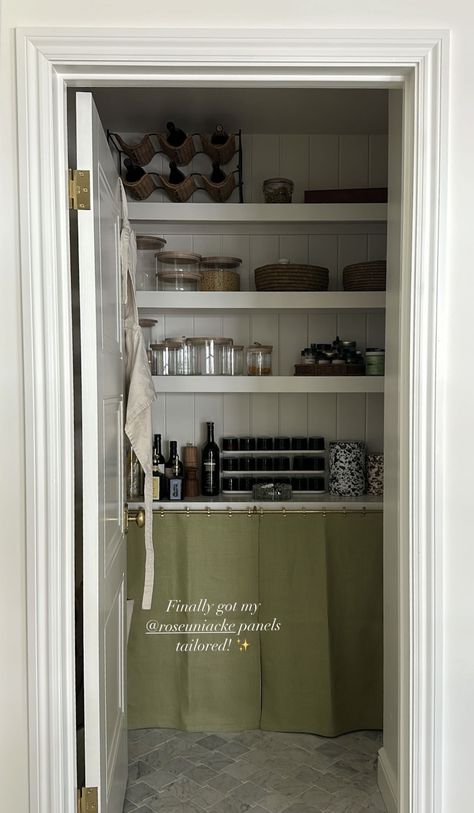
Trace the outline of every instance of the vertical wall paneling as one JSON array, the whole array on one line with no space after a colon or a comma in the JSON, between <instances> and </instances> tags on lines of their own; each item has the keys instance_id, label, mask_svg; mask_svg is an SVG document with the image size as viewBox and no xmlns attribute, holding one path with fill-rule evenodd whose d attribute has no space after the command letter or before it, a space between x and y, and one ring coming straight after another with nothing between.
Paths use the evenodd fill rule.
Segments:
<instances>
[{"instance_id":1,"label":"vertical wall paneling","mask_svg":"<svg viewBox=\"0 0 474 813\"><path fill-rule=\"evenodd\" d=\"M220 439L224 433L224 395L218 394L195 394L194 399L194 438L198 445L202 446L205 441L207 429L206 424L207 421L213 421L215 425L215 436ZM190 439L183 439L183 443Z\"/></svg>"},{"instance_id":2,"label":"vertical wall paneling","mask_svg":"<svg viewBox=\"0 0 474 813\"><path fill-rule=\"evenodd\" d=\"M337 438L341 440L362 440L365 438L366 426L366 398L365 394L360 394L337 394Z\"/></svg>"},{"instance_id":3,"label":"vertical wall paneling","mask_svg":"<svg viewBox=\"0 0 474 813\"><path fill-rule=\"evenodd\" d=\"M308 247L309 251L308 256L308 263L318 265L329 269L329 290L338 290L338 236L334 234L327 235L321 234L309 235Z\"/></svg>"},{"instance_id":4,"label":"vertical wall paneling","mask_svg":"<svg viewBox=\"0 0 474 813\"><path fill-rule=\"evenodd\" d=\"M331 393L313 394L308 395L308 436L324 436L327 448L329 442L337 438L337 395Z\"/></svg>"},{"instance_id":5,"label":"vertical wall paneling","mask_svg":"<svg viewBox=\"0 0 474 813\"><path fill-rule=\"evenodd\" d=\"M339 137L336 135L311 135L309 138L309 189L334 189L339 187Z\"/></svg>"},{"instance_id":6,"label":"vertical wall paneling","mask_svg":"<svg viewBox=\"0 0 474 813\"><path fill-rule=\"evenodd\" d=\"M275 436L279 434L279 396L274 394L260 394L250 394L250 423L249 428L250 434L266 436Z\"/></svg>"},{"instance_id":7,"label":"vertical wall paneling","mask_svg":"<svg viewBox=\"0 0 474 813\"><path fill-rule=\"evenodd\" d=\"M240 286L242 291L249 290L250 268L250 239L249 235L231 234L222 234L222 255L236 257L242 260L241 266L237 269L240 276Z\"/></svg>"},{"instance_id":8,"label":"vertical wall paneling","mask_svg":"<svg viewBox=\"0 0 474 813\"><path fill-rule=\"evenodd\" d=\"M388 136L385 134L373 134L369 136L369 187L386 187L388 182L388 166L387 162L388 150Z\"/></svg>"},{"instance_id":9,"label":"vertical wall paneling","mask_svg":"<svg viewBox=\"0 0 474 813\"><path fill-rule=\"evenodd\" d=\"M296 203L304 202L304 190L308 189L309 175L309 137L306 135L288 135L281 135L279 141L279 173L281 177L288 178L294 181L294 187L292 201Z\"/></svg>"},{"instance_id":10,"label":"vertical wall paneling","mask_svg":"<svg viewBox=\"0 0 474 813\"><path fill-rule=\"evenodd\" d=\"M294 365L299 362L301 351L308 346L308 315L304 313L298 314L287 314L281 313L279 316L279 365L278 370L279 374L285 376L294 374Z\"/></svg>"},{"instance_id":11,"label":"vertical wall paneling","mask_svg":"<svg viewBox=\"0 0 474 813\"><path fill-rule=\"evenodd\" d=\"M368 254L367 259L371 261L376 260L385 259L387 252L387 238L386 234L378 234L368 233Z\"/></svg>"},{"instance_id":12,"label":"vertical wall paneling","mask_svg":"<svg viewBox=\"0 0 474 813\"><path fill-rule=\"evenodd\" d=\"M281 435L300 436L306 436L308 427L308 395L304 394L281 394L279 397L279 431Z\"/></svg>"},{"instance_id":13,"label":"vertical wall paneling","mask_svg":"<svg viewBox=\"0 0 474 813\"><path fill-rule=\"evenodd\" d=\"M384 444L384 413L383 394L375 393L370 393L366 395L366 440L368 452L379 453L383 452Z\"/></svg>"},{"instance_id":14,"label":"vertical wall paneling","mask_svg":"<svg viewBox=\"0 0 474 813\"><path fill-rule=\"evenodd\" d=\"M264 180L271 177L280 176L280 165L279 136L267 134L254 134L252 137L252 170L250 183L252 191L252 202L264 202L262 186Z\"/></svg>"},{"instance_id":15,"label":"vertical wall paneling","mask_svg":"<svg viewBox=\"0 0 474 813\"><path fill-rule=\"evenodd\" d=\"M250 394L233 394L224 394L223 399L223 435L247 436L250 432Z\"/></svg>"},{"instance_id":16,"label":"vertical wall paneling","mask_svg":"<svg viewBox=\"0 0 474 813\"><path fill-rule=\"evenodd\" d=\"M369 140L368 136L362 135L342 135L339 139L339 184L341 188L352 188L367 187L369 179Z\"/></svg>"},{"instance_id":17,"label":"vertical wall paneling","mask_svg":"<svg viewBox=\"0 0 474 813\"><path fill-rule=\"evenodd\" d=\"M359 234L340 234L338 241L338 274L337 289L343 290L343 270L346 265L359 262L363 262L367 260L367 252L368 240L367 235Z\"/></svg>"},{"instance_id":18,"label":"vertical wall paneling","mask_svg":"<svg viewBox=\"0 0 474 813\"><path fill-rule=\"evenodd\" d=\"M293 263L299 263L306 264L310 261L308 260L309 252L309 240L308 235L292 235L282 234L280 236L279 259L283 258L288 259Z\"/></svg>"},{"instance_id":19,"label":"vertical wall paneling","mask_svg":"<svg viewBox=\"0 0 474 813\"><path fill-rule=\"evenodd\" d=\"M249 286L249 290L255 290L254 269L266 264L279 261L280 244L278 235L268 234L250 235L250 263Z\"/></svg>"}]
</instances>

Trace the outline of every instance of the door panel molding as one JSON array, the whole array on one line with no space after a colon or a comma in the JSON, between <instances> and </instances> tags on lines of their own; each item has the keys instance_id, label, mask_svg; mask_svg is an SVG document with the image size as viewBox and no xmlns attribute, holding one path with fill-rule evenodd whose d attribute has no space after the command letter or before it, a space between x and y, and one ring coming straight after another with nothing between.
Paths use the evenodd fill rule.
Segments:
<instances>
[{"instance_id":1,"label":"door panel molding","mask_svg":"<svg viewBox=\"0 0 474 813\"><path fill-rule=\"evenodd\" d=\"M75 805L73 454L73 418L71 305L66 177L67 163L66 88L133 83L163 86L175 83L194 85L369 87L401 87L404 92L404 164L402 223L402 270L406 312L402 327L401 357L404 374L400 384L400 453L409 478L401 484L399 577L400 631L400 772L398 792L400 813L438 813L441 809L442 586L441 581L443 472L436 470L434 452L443 442L443 383L440 377L436 338L442 319L443 275L438 273L443 260L445 226L448 62L449 36L445 31L359 30L200 30L36 29L17 31L22 285L24 348L25 433L30 487L27 505L27 548L31 813L73 813Z\"/></svg>"}]
</instances>

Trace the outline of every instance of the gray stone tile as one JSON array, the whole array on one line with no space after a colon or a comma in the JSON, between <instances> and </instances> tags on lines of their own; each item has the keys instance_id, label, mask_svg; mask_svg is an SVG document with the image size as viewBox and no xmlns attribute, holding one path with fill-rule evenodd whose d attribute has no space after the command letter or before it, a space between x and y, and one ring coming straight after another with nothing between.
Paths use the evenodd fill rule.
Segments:
<instances>
[{"instance_id":1,"label":"gray stone tile","mask_svg":"<svg viewBox=\"0 0 474 813\"><path fill-rule=\"evenodd\" d=\"M250 749L254 747L259 745L265 738L265 733L261 731L249 731L247 732L239 733L234 739L242 745Z\"/></svg>"},{"instance_id":2,"label":"gray stone tile","mask_svg":"<svg viewBox=\"0 0 474 813\"><path fill-rule=\"evenodd\" d=\"M195 767L192 762L178 755L166 763L166 770L176 775L187 773L187 771L192 769Z\"/></svg>"},{"instance_id":3,"label":"gray stone tile","mask_svg":"<svg viewBox=\"0 0 474 813\"><path fill-rule=\"evenodd\" d=\"M259 767L254 774L249 777L251 781L267 790L273 789L275 784L281 780L281 775L270 769Z\"/></svg>"},{"instance_id":4,"label":"gray stone tile","mask_svg":"<svg viewBox=\"0 0 474 813\"><path fill-rule=\"evenodd\" d=\"M139 739L151 730L149 729L129 729L128 732L128 738L129 742L135 741Z\"/></svg>"},{"instance_id":5,"label":"gray stone tile","mask_svg":"<svg viewBox=\"0 0 474 813\"><path fill-rule=\"evenodd\" d=\"M296 770L292 775L292 777L301 781L309 785L314 785L319 776L323 776L322 773L312 768L307 765L303 765Z\"/></svg>"},{"instance_id":6,"label":"gray stone tile","mask_svg":"<svg viewBox=\"0 0 474 813\"><path fill-rule=\"evenodd\" d=\"M348 784L347 780L339 776L337 777L329 773L324 774L318 771L315 771L315 776L313 780L314 785L332 794L344 787Z\"/></svg>"},{"instance_id":7,"label":"gray stone tile","mask_svg":"<svg viewBox=\"0 0 474 813\"><path fill-rule=\"evenodd\" d=\"M202 747L204 747L212 751L219 750L221 746L225 745L227 741L223 737L213 734L211 734L197 740L197 743Z\"/></svg>"},{"instance_id":8,"label":"gray stone tile","mask_svg":"<svg viewBox=\"0 0 474 813\"><path fill-rule=\"evenodd\" d=\"M234 789L224 798L228 799L231 798L248 803L250 805L256 804L266 793L265 789L251 782L245 782Z\"/></svg>"},{"instance_id":9,"label":"gray stone tile","mask_svg":"<svg viewBox=\"0 0 474 813\"><path fill-rule=\"evenodd\" d=\"M201 746L197 743L190 743L180 752L180 756L184 757L194 763L200 763L210 752L209 750Z\"/></svg>"},{"instance_id":10,"label":"gray stone tile","mask_svg":"<svg viewBox=\"0 0 474 813\"><path fill-rule=\"evenodd\" d=\"M219 747L219 752L223 754L228 757L237 758L248 752L248 748L240 742L235 740L224 742L224 744Z\"/></svg>"},{"instance_id":11,"label":"gray stone tile","mask_svg":"<svg viewBox=\"0 0 474 813\"><path fill-rule=\"evenodd\" d=\"M255 766L250 765L248 762L238 761L224 769L223 773L234 777L241 781L245 781L252 775L255 773Z\"/></svg>"},{"instance_id":12,"label":"gray stone tile","mask_svg":"<svg viewBox=\"0 0 474 813\"><path fill-rule=\"evenodd\" d=\"M332 775L344 779L351 781L358 777L359 775L356 769L348 765L341 762L337 762L339 763L335 763L329 767L327 772Z\"/></svg>"},{"instance_id":13,"label":"gray stone tile","mask_svg":"<svg viewBox=\"0 0 474 813\"><path fill-rule=\"evenodd\" d=\"M260 799L259 804L260 806L270 813L283 813L289 806L292 803L289 797L277 792L270 792Z\"/></svg>"},{"instance_id":14,"label":"gray stone tile","mask_svg":"<svg viewBox=\"0 0 474 813\"><path fill-rule=\"evenodd\" d=\"M332 797L328 792L317 787L312 787L303 793L299 798L304 803L314 807L319 808L324 810L328 805Z\"/></svg>"},{"instance_id":15,"label":"gray stone tile","mask_svg":"<svg viewBox=\"0 0 474 813\"><path fill-rule=\"evenodd\" d=\"M172 794L181 800L192 799L194 795L199 789L199 785L187 776L181 776L177 778L175 776L172 782L166 785L166 789L167 793Z\"/></svg>"},{"instance_id":16,"label":"gray stone tile","mask_svg":"<svg viewBox=\"0 0 474 813\"><path fill-rule=\"evenodd\" d=\"M295 746L288 747L278 755L289 762L293 762L299 765L313 765L314 761L314 755L303 749Z\"/></svg>"},{"instance_id":17,"label":"gray stone tile","mask_svg":"<svg viewBox=\"0 0 474 813\"><path fill-rule=\"evenodd\" d=\"M201 764L207 765L207 767L212 768L215 772L219 772L230 765L234 763L235 760L232 759L223 755L218 752L208 752L210 753L201 757Z\"/></svg>"},{"instance_id":18,"label":"gray stone tile","mask_svg":"<svg viewBox=\"0 0 474 813\"><path fill-rule=\"evenodd\" d=\"M305 791L309 789L309 786L305 783L299 780L291 778L282 778L279 782L274 785L275 790L284 795L291 798L297 798Z\"/></svg>"},{"instance_id":19,"label":"gray stone tile","mask_svg":"<svg viewBox=\"0 0 474 813\"><path fill-rule=\"evenodd\" d=\"M151 796L155 792L154 787L144 782L138 782L131 785L127 786L125 797L128 800L133 802L137 804L144 802L147 797Z\"/></svg>"},{"instance_id":20,"label":"gray stone tile","mask_svg":"<svg viewBox=\"0 0 474 813\"><path fill-rule=\"evenodd\" d=\"M164 768L158 768L150 774L146 776L146 783L156 790L161 790L165 787L171 783L176 780L176 775L168 771Z\"/></svg>"},{"instance_id":21,"label":"gray stone tile","mask_svg":"<svg viewBox=\"0 0 474 813\"><path fill-rule=\"evenodd\" d=\"M285 813L322 813L321 809L299 802L290 805L285 811Z\"/></svg>"},{"instance_id":22,"label":"gray stone tile","mask_svg":"<svg viewBox=\"0 0 474 813\"><path fill-rule=\"evenodd\" d=\"M181 756L191 747L185 741L175 738L174 738L160 745L151 752L143 757L144 761L155 766L163 765L172 759L177 756Z\"/></svg>"},{"instance_id":23,"label":"gray stone tile","mask_svg":"<svg viewBox=\"0 0 474 813\"><path fill-rule=\"evenodd\" d=\"M128 779L129 783L131 783L141 779L151 772L153 771L153 767L147 763L140 760L129 765L128 775Z\"/></svg>"},{"instance_id":24,"label":"gray stone tile","mask_svg":"<svg viewBox=\"0 0 474 813\"><path fill-rule=\"evenodd\" d=\"M191 800L180 800L175 797L163 796L159 801L157 807L153 808L153 813L202 813L202 809L198 808Z\"/></svg>"},{"instance_id":25,"label":"gray stone tile","mask_svg":"<svg viewBox=\"0 0 474 813\"><path fill-rule=\"evenodd\" d=\"M344 758L339 759L336 764L353 768L357 773L370 772L374 772L376 767L376 757L374 756L358 754L354 752L347 752Z\"/></svg>"},{"instance_id":26,"label":"gray stone tile","mask_svg":"<svg viewBox=\"0 0 474 813\"><path fill-rule=\"evenodd\" d=\"M234 788L241 783L241 780L231 775L222 772L210 780L208 784L212 787L218 790L223 792L225 794L229 792Z\"/></svg>"},{"instance_id":27,"label":"gray stone tile","mask_svg":"<svg viewBox=\"0 0 474 813\"><path fill-rule=\"evenodd\" d=\"M122 813L131 813L136 810L137 810L137 806L134 803L129 800L125 799Z\"/></svg>"},{"instance_id":28,"label":"gray stone tile","mask_svg":"<svg viewBox=\"0 0 474 813\"><path fill-rule=\"evenodd\" d=\"M210 768L205 765L199 764L194 766L190 769L186 771L186 776L187 776L199 785L204 785L208 784L209 780L216 776L216 772Z\"/></svg>"},{"instance_id":29,"label":"gray stone tile","mask_svg":"<svg viewBox=\"0 0 474 813\"><path fill-rule=\"evenodd\" d=\"M337 791L333 796L333 798L347 800L353 803L357 803L363 806L368 806L370 802L370 794L355 787L353 784Z\"/></svg>"},{"instance_id":30,"label":"gray stone tile","mask_svg":"<svg viewBox=\"0 0 474 813\"><path fill-rule=\"evenodd\" d=\"M204 785L192 796L192 802L205 810L207 810L224 798L224 793L208 785Z\"/></svg>"},{"instance_id":31,"label":"gray stone tile","mask_svg":"<svg viewBox=\"0 0 474 813\"><path fill-rule=\"evenodd\" d=\"M347 755L348 749L336 744L332 742L326 742L319 746L318 751L317 750L318 755L325 754L323 755L333 762L334 762L342 758Z\"/></svg>"},{"instance_id":32,"label":"gray stone tile","mask_svg":"<svg viewBox=\"0 0 474 813\"><path fill-rule=\"evenodd\" d=\"M208 809L214 813L245 813L252 808L248 803L231 798L227 796L220 802Z\"/></svg>"},{"instance_id":33,"label":"gray stone tile","mask_svg":"<svg viewBox=\"0 0 474 813\"><path fill-rule=\"evenodd\" d=\"M139 810L140 812L141 813L155 813L155 811L146 804L134 809L138 812Z\"/></svg>"},{"instance_id":34,"label":"gray stone tile","mask_svg":"<svg viewBox=\"0 0 474 813\"><path fill-rule=\"evenodd\" d=\"M148 809L155 811L159 810L159 808L161 801L161 793L156 790L153 795L147 798L142 804ZM138 808L141 810L141 807Z\"/></svg>"},{"instance_id":35,"label":"gray stone tile","mask_svg":"<svg viewBox=\"0 0 474 813\"><path fill-rule=\"evenodd\" d=\"M323 813L368 813L367 807L363 806L356 802L346 799L338 798L333 798Z\"/></svg>"}]
</instances>

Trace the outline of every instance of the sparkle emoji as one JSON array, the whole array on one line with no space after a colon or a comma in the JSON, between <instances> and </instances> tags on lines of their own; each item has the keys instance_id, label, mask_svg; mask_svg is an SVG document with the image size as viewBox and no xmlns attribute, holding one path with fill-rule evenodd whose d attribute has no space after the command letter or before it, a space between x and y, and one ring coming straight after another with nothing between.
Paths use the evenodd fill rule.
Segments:
<instances>
[{"instance_id":1,"label":"sparkle emoji","mask_svg":"<svg viewBox=\"0 0 474 813\"><path fill-rule=\"evenodd\" d=\"M237 639L237 643L239 646L240 651L242 651L246 652L247 650L250 646L249 642L245 639L244 640L242 643L240 639Z\"/></svg>"}]
</instances>

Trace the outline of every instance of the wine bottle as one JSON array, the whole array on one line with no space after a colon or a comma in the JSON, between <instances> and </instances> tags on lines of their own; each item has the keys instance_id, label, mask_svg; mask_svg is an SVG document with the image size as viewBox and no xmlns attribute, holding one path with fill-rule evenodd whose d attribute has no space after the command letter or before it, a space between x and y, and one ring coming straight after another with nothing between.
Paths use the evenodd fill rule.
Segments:
<instances>
[{"instance_id":1,"label":"wine bottle","mask_svg":"<svg viewBox=\"0 0 474 813\"><path fill-rule=\"evenodd\" d=\"M211 182L218 184L223 182L226 178L226 174L221 168L219 162L213 162L212 165L213 169L210 178Z\"/></svg>"},{"instance_id":2,"label":"wine bottle","mask_svg":"<svg viewBox=\"0 0 474 813\"><path fill-rule=\"evenodd\" d=\"M202 450L201 467L201 488L203 496L214 496L220 493L220 470L219 449L214 440L214 422L207 422L207 441Z\"/></svg>"},{"instance_id":3,"label":"wine bottle","mask_svg":"<svg viewBox=\"0 0 474 813\"><path fill-rule=\"evenodd\" d=\"M217 124L214 132L211 137L211 143L215 145L222 145L226 143L229 137L227 133L224 130L223 125Z\"/></svg>"},{"instance_id":4,"label":"wine bottle","mask_svg":"<svg viewBox=\"0 0 474 813\"><path fill-rule=\"evenodd\" d=\"M174 147L178 147L182 145L185 141L187 137L185 132L183 130L176 128L174 123L170 121L166 126L168 131L167 140L170 145Z\"/></svg>"},{"instance_id":5,"label":"wine bottle","mask_svg":"<svg viewBox=\"0 0 474 813\"><path fill-rule=\"evenodd\" d=\"M183 465L177 453L177 441L170 441L169 457L165 464L165 472L167 496L171 500L179 500L183 499Z\"/></svg>"},{"instance_id":6,"label":"wine bottle","mask_svg":"<svg viewBox=\"0 0 474 813\"><path fill-rule=\"evenodd\" d=\"M154 434L153 455L153 500L160 500L164 495L164 481L165 461L161 451L161 434Z\"/></svg>"},{"instance_id":7,"label":"wine bottle","mask_svg":"<svg viewBox=\"0 0 474 813\"><path fill-rule=\"evenodd\" d=\"M169 176L169 182L174 185L178 185L182 183L185 179L185 175L178 168L175 161L169 161L169 168L170 169Z\"/></svg>"},{"instance_id":8,"label":"wine bottle","mask_svg":"<svg viewBox=\"0 0 474 813\"><path fill-rule=\"evenodd\" d=\"M126 170L126 175L125 180L131 183L139 181L145 174L145 172L141 167L136 164L129 158L125 158L124 163Z\"/></svg>"}]
</instances>

